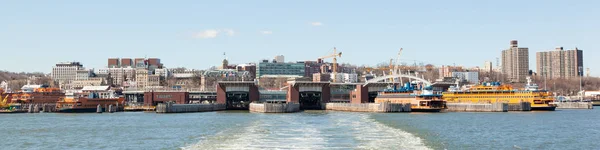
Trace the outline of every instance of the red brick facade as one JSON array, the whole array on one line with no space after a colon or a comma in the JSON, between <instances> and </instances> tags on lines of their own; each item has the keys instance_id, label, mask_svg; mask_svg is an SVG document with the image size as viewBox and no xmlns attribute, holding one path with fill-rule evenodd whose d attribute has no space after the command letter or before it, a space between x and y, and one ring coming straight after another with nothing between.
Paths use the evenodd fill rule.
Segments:
<instances>
[{"instance_id":1,"label":"red brick facade","mask_svg":"<svg viewBox=\"0 0 600 150\"><path fill-rule=\"evenodd\" d=\"M185 104L189 103L189 93L187 92L145 92L144 95L144 103L147 104L155 105L158 103L162 103L170 101L176 102L174 103L178 104Z\"/></svg>"}]
</instances>

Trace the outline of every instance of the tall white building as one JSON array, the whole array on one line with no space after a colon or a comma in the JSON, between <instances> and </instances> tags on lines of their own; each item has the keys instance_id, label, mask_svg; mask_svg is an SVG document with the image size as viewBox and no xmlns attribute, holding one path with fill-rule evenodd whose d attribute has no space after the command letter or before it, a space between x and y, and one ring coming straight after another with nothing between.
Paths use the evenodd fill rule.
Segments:
<instances>
[{"instance_id":1,"label":"tall white building","mask_svg":"<svg viewBox=\"0 0 600 150\"><path fill-rule=\"evenodd\" d=\"M274 60L278 63L284 63L285 61L284 56L282 55L279 55L275 56Z\"/></svg>"},{"instance_id":2,"label":"tall white building","mask_svg":"<svg viewBox=\"0 0 600 150\"><path fill-rule=\"evenodd\" d=\"M485 61L484 64L484 66L482 71L485 72L492 72L493 70L492 62L490 61Z\"/></svg>"},{"instance_id":3,"label":"tall white building","mask_svg":"<svg viewBox=\"0 0 600 150\"><path fill-rule=\"evenodd\" d=\"M64 83L65 84L77 79L77 71L84 69L82 64L78 62L62 62L53 66L51 75L53 80Z\"/></svg>"}]
</instances>

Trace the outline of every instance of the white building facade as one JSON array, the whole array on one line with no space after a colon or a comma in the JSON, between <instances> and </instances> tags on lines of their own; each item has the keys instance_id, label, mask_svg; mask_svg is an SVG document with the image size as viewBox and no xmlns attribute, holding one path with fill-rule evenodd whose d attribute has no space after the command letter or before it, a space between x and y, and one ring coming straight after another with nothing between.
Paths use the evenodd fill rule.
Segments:
<instances>
[{"instance_id":1,"label":"white building facade","mask_svg":"<svg viewBox=\"0 0 600 150\"><path fill-rule=\"evenodd\" d=\"M462 80L466 80L468 82L472 84L478 84L479 82L479 73L477 72L453 72L452 75L452 77L457 78Z\"/></svg>"},{"instance_id":2,"label":"white building facade","mask_svg":"<svg viewBox=\"0 0 600 150\"><path fill-rule=\"evenodd\" d=\"M77 71L84 69L82 64L78 62L61 62L63 63L59 63L54 66L53 65L51 76L53 80L64 83L69 83L69 81L76 80L77 78Z\"/></svg>"}]
</instances>

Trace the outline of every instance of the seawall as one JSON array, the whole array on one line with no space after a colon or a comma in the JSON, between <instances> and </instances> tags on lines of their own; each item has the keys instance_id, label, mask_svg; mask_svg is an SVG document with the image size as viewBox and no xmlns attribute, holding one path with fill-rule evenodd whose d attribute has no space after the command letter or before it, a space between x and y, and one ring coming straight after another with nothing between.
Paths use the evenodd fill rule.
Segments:
<instances>
[{"instance_id":1,"label":"seawall","mask_svg":"<svg viewBox=\"0 0 600 150\"><path fill-rule=\"evenodd\" d=\"M411 104L409 103L402 104L394 103L363 103L359 104L345 103L326 103L325 108L327 110L343 111L362 112L411 112Z\"/></svg>"},{"instance_id":2,"label":"seawall","mask_svg":"<svg viewBox=\"0 0 600 150\"><path fill-rule=\"evenodd\" d=\"M269 113L287 113L298 112L300 109L300 104L298 103L251 103L249 107L250 112Z\"/></svg>"},{"instance_id":3,"label":"seawall","mask_svg":"<svg viewBox=\"0 0 600 150\"><path fill-rule=\"evenodd\" d=\"M593 109L593 104L590 102L557 102L557 109Z\"/></svg>"},{"instance_id":4,"label":"seawall","mask_svg":"<svg viewBox=\"0 0 600 150\"><path fill-rule=\"evenodd\" d=\"M531 103L529 102L519 102L521 103L512 104L508 104L508 111L531 111Z\"/></svg>"},{"instance_id":5,"label":"seawall","mask_svg":"<svg viewBox=\"0 0 600 150\"><path fill-rule=\"evenodd\" d=\"M470 103L447 103L447 111L452 112L507 112L509 107L510 106L506 103L488 103L484 104Z\"/></svg>"},{"instance_id":6,"label":"seawall","mask_svg":"<svg viewBox=\"0 0 600 150\"><path fill-rule=\"evenodd\" d=\"M227 105L223 104L181 104L165 103L161 103L156 106L156 112L159 113L178 113L197 112L216 111L221 110L225 110Z\"/></svg>"}]
</instances>

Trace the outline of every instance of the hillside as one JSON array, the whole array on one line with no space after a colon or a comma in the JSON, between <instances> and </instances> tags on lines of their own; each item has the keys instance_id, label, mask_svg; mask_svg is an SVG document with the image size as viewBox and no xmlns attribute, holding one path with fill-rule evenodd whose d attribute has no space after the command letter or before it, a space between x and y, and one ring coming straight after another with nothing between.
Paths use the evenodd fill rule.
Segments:
<instances>
[{"instance_id":1,"label":"hillside","mask_svg":"<svg viewBox=\"0 0 600 150\"><path fill-rule=\"evenodd\" d=\"M0 82L5 81L9 84L9 88L12 89L20 89L23 85L27 84L27 79L32 78L32 84L44 84L53 85L50 78L45 75L45 74L37 72L31 73L24 72L18 73L6 71L0 71Z\"/></svg>"}]
</instances>

